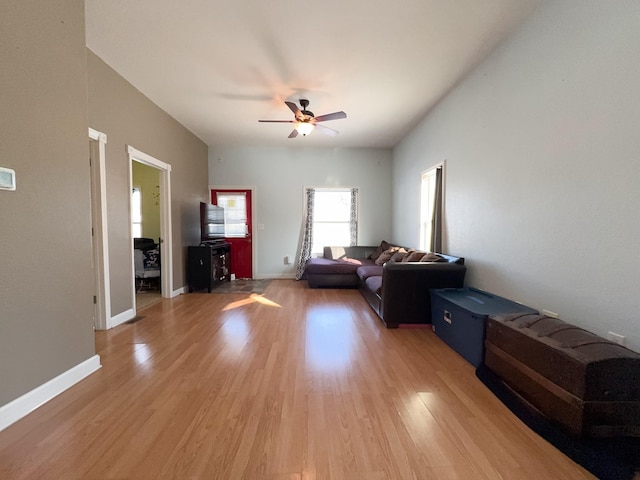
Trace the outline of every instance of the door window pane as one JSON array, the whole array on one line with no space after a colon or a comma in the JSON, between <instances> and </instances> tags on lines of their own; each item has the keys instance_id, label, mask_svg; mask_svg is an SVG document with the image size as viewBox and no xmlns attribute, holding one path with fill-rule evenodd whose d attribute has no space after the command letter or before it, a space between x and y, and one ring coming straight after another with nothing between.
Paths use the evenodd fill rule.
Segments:
<instances>
[{"instance_id":1,"label":"door window pane","mask_svg":"<svg viewBox=\"0 0 640 480\"><path fill-rule=\"evenodd\" d=\"M242 193L231 193L217 192L217 204L224 208L225 228L225 237L244 237L248 234L248 230L246 210L246 194Z\"/></svg>"}]
</instances>

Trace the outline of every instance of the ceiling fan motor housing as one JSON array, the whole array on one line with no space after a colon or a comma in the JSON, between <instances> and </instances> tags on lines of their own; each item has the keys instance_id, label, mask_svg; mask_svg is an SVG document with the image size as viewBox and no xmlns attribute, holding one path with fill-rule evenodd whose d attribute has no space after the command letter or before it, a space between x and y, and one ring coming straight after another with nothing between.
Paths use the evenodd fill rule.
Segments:
<instances>
[{"instance_id":1,"label":"ceiling fan motor housing","mask_svg":"<svg viewBox=\"0 0 640 480\"><path fill-rule=\"evenodd\" d=\"M307 108L310 102L306 99L300 99L300 104L302 108L301 112L304 116L308 117L313 118L314 116L313 112L307 110Z\"/></svg>"}]
</instances>

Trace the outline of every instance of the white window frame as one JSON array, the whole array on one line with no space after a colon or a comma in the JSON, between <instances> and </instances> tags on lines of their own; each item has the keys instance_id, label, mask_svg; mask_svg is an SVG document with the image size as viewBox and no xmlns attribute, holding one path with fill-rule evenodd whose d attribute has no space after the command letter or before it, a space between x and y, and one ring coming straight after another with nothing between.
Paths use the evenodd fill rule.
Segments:
<instances>
[{"instance_id":1,"label":"white window frame","mask_svg":"<svg viewBox=\"0 0 640 480\"><path fill-rule=\"evenodd\" d=\"M317 245L316 242L315 237L318 230L316 225L330 223L334 224L339 223L344 223L350 230L351 226L351 221L350 206L352 190L354 189L358 190L358 187L313 187L315 191L313 224L314 239L312 239L312 255L316 256L318 255L322 256L324 246L348 246L350 243L350 232L349 234L349 238L345 241L330 242L329 245ZM316 210L319 194L326 193L329 192L338 192L347 194L349 196L348 213L348 217L346 221L318 221L316 218ZM359 219L359 192L357 195L356 218L356 233Z\"/></svg>"}]
</instances>

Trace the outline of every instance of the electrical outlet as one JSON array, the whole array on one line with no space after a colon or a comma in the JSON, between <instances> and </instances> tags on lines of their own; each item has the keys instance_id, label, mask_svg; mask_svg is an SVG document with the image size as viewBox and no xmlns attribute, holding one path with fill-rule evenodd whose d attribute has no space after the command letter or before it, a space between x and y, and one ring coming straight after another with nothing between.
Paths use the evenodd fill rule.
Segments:
<instances>
[{"instance_id":1,"label":"electrical outlet","mask_svg":"<svg viewBox=\"0 0 640 480\"><path fill-rule=\"evenodd\" d=\"M607 337L608 335L608 339L620 345L624 346L625 344L626 337L617 333L609 331Z\"/></svg>"},{"instance_id":2,"label":"electrical outlet","mask_svg":"<svg viewBox=\"0 0 640 480\"><path fill-rule=\"evenodd\" d=\"M545 315L549 317L558 319L559 318L559 314L548 310L544 310L543 308L542 313Z\"/></svg>"},{"instance_id":3,"label":"electrical outlet","mask_svg":"<svg viewBox=\"0 0 640 480\"><path fill-rule=\"evenodd\" d=\"M284 256L284 263L285 265L289 265L290 263L289 256Z\"/></svg>"}]
</instances>

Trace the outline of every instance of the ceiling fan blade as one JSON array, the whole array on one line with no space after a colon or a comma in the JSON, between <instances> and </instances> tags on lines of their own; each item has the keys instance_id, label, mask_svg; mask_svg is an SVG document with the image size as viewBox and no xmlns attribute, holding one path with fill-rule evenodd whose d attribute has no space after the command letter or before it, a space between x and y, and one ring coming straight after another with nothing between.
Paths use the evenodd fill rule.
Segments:
<instances>
[{"instance_id":1,"label":"ceiling fan blade","mask_svg":"<svg viewBox=\"0 0 640 480\"><path fill-rule=\"evenodd\" d=\"M293 138L297 137L298 133L298 131L294 128L288 137L289 138Z\"/></svg>"},{"instance_id":2,"label":"ceiling fan blade","mask_svg":"<svg viewBox=\"0 0 640 480\"><path fill-rule=\"evenodd\" d=\"M340 112L336 112L315 117L315 121L317 122L321 122L331 120L342 119L347 117L346 113L343 111L338 111Z\"/></svg>"},{"instance_id":3,"label":"ceiling fan blade","mask_svg":"<svg viewBox=\"0 0 640 480\"><path fill-rule=\"evenodd\" d=\"M258 120L258 122L267 123L296 123L295 121L291 120Z\"/></svg>"},{"instance_id":4,"label":"ceiling fan blade","mask_svg":"<svg viewBox=\"0 0 640 480\"><path fill-rule=\"evenodd\" d=\"M286 101L285 102L285 103L291 110L294 114L296 118L299 118L303 116L302 113L296 104L292 102Z\"/></svg>"},{"instance_id":5,"label":"ceiling fan blade","mask_svg":"<svg viewBox=\"0 0 640 480\"><path fill-rule=\"evenodd\" d=\"M325 134L331 136L336 136L339 132L325 126L316 124L314 128Z\"/></svg>"}]
</instances>

